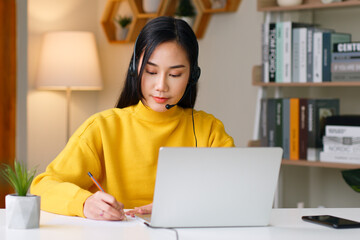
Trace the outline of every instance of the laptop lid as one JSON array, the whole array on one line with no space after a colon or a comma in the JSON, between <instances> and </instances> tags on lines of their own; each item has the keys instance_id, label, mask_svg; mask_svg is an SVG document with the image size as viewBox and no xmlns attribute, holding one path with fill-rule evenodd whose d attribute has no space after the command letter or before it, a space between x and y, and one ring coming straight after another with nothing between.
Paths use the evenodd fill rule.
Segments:
<instances>
[{"instance_id":1,"label":"laptop lid","mask_svg":"<svg viewBox=\"0 0 360 240\"><path fill-rule=\"evenodd\" d=\"M154 227L216 227L239 226L264 226L269 224L272 206L282 158L282 148L167 148L160 148L152 212L150 225Z\"/></svg>"}]
</instances>

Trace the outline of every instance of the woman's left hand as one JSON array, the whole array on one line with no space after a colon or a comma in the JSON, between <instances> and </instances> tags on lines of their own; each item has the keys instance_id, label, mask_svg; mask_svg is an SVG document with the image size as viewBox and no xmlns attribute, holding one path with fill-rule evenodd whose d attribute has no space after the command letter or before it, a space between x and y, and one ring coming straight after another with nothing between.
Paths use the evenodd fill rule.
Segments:
<instances>
[{"instance_id":1,"label":"woman's left hand","mask_svg":"<svg viewBox=\"0 0 360 240\"><path fill-rule=\"evenodd\" d=\"M133 217L136 215L134 214L142 214L140 215L147 214L151 214L152 210L152 205L153 205L152 203L144 206L139 207L135 207L135 208L126 212L125 214L130 216Z\"/></svg>"}]
</instances>

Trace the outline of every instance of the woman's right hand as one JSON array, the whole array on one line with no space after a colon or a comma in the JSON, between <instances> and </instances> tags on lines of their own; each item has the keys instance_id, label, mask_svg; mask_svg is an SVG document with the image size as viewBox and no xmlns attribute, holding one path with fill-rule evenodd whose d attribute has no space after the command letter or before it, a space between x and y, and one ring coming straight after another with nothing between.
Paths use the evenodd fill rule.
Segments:
<instances>
[{"instance_id":1,"label":"woman's right hand","mask_svg":"<svg viewBox=\"0 0 360 240\"><path fill-rule=\"evenodd\" d=\"M121 221L126 219L124 211L123 212L124 205L116 200L112 195L99 191L85 200L83 212L85 217L91 219L100 220L104 220Z\"/></svg>"}]
</instances>

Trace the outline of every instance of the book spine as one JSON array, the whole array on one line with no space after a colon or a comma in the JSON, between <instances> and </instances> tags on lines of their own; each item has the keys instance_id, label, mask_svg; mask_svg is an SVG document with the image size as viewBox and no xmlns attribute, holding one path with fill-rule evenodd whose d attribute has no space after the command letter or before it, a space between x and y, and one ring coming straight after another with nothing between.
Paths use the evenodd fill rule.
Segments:
<instances>
[{"instance_id":1,"label":"book spine","mask_svg":"<svg viewBox=\"0 0 360 240\"><path fill-rule=\"evenodd\" d=\"M277 24L276 22L276 79L275 81L280 83L283 82L283 47L284 49L283 42L283 24L282 22L278 22Z\"/></svg>"},{"instance_id":2,"label":"book spine","mask_svg":"<svg viewBox=\"0 0 360 240\"><path fill-rule=\"evenodd\" d=\"M315 113L314 117L315 125L314 132L315 130L315 147L320 149L323 147L322 138L324 136L325 132L325 118L331 116L340 114L339 113L339 99L317 99L315 102L314 109Z\"/></svg>"},{"instance_id":3,"label":"book spine","mask_svg":"<svg viewBox=\"0 0 360 240\"><path fill-rule=\"evenodd\" d=\"M326 125L325 130L325 135L328 137L360 137L360 127L350 126L346 126L330 125Z\"/></svg>"},{"instance_id":4,"label":"book spine","mask_svg":"<svg viewBox=\"0 0 360 240\"><path fill-rule=\"evenodd\" d=\"M335 82L349 82L360 81L360 72L333 72L332 75L332 81Z\"/></svg>"},{"instance_id":5,"label":"book spine","mask_svg":"<svg viewBox=\"0 0 360 240\"><path fill-rule=\"evenodd\" d=\"M261 146L265 147L268 146L267 126L267 99L261 99L261 110L260 115L261 113L260 122L260 140Z\"/></svg>"},{"instance_id":6,"label":"book spine","mask_svg":"<svg viewBox=\"0 0 360 240\"><path fill-rule=\"evenodd\" d=\"M323 162L328 162L341 163L356 164L360 164L360 155L348 154L337 154L321 152L320 155L320 161Z\"/></svg>"},{"instance_id":7,"label":"book spine","mask_svg":"<svg viewBox=\"0 0 360 240\"><path fill-rule=\"evenodd\" d=\"M358 61L354 62L335 62L331 64L331 71L334 72L360 72L360 60Z\"/></svg>"},{"instance_id":8,"label":"book spine","mask_svg":"<svg viewBox=\"0 0 360 240\"><path fill-rule=\"evenodd\" d=\"M313 82L313 37L314 29L313 27L309 27L307 33L307 82Z\"/></svg>"},{"instance_id":9,"label":"book spine","mask_svg":"<svg viewBox=\"0 0 360 240\"><path fill-rule=\"evenodd\" d=\"M283 103L282 99L276 99L276 120L275 137L275 146L278 147L282 147L282 135L283 135L282 131L283 125L282 121Z\"/></svg>"},{"instance_id":10,"label":"book spine","mask_svg":"<svg viewBox=\"0 0 360 240\"><path fill-rule=\"evenodd\" d=\"M300 42L299 53L299 82L304 83L308 82L307 81L307 28L300 28L299 35Z\"/></svg>"},{"instance_id":11,"label":"book spine","mask_svg":"<svg viewBox=\"0 0 360 240\"><path fill-rule=\"evenodd\" d=\"M313 99L308 99L308 118L307 116L308 122L308 133L307 156L307 160L310 161L315 161L319 158L317 158L317 153L318 151L315 146L315 141L316 137L315 130L316 126L315 125L315 100Z\"/></svg>"},{"instance_id":12,"label":"book spine","mask_svg":"<svg viewBox=\"0 0 360 240\"><path fill-rule=\"evenodd\" d=\"M322 64L322 81L325 82L330 82L331 80L331 68L330 70L331 60L330 56L331 48L331 37L332 33L328 32L324 32L322 41L323 41L322 45L323 45Z\"/></svg>"},{"instance_id":13,"label":"book spine","mask_svg":"<svg viewBox=\"0 0 360 240\"><path fill-rule=\"evenodd\" d=\"M288 83L292 82L291 81L292 74L291 72L292 62L291 64L292 58L292 53L291 49L292 41L292 22L288 21L287 22L283 22L283 68L283 82Z\"/></svg>"},{"instance_id":14,"label":"book spine","mask_svg":"<svg viewBox=\"0 0 360 240\"><path fill-rule=\"evenodd\" d=\"M332 63L341 62L360 62L360 52L349 52L347 53L333 53L332 56Z\"/></svg>"},{"instance_id":15,"label":"book spine","mask_svg":"<svg viewBox=\"0 0 360 240\"><path fill-rule=\"evenodd\" d=\"M300 29L298 28L294 28L296 29L293 29L292 51L292 82L299 82L300 72Z\"/></svg>"},{"instance_id":16,"label":"book spine","mask_svg":"<svg viewBox=\"0 0 360 240\"><path fill-rule=\"evenodd\" d=\"M290 135L290 160L299 160L299 99L297 98L291 98L290 101L290 131L289 129Z\"/></svg>"},{"instance_id":17,"label":"book spine","mask_svg":"<svg viewBox=\"0 0 360 240\"><path fill-rule=\"evenodd\" d=\"M306 161L307 157L308 137L308 112L307 114L308 108L307 103L307 99L301 98L299 101L299 158Z\"/></svg>"},{"instance_id":18,"label":"book spine","mask_svg":"<svg viewBox=\"0 0 360 240\"><path fill-rule=\"evenodd\" d=\"M333 52L335 53L356 52L360 52L360 42L346 42L348 43L343 42L341 43L335 43L333 46Z\"/></svg>"},{"instance_id":19,"label":"book spine","mask_svg":"<svg viewBox=\"0 0 360 240\"><path fill-rule=\"evenodd\" d=\"M269 81L271 82L275 82L276 78L276 24L274 23L270 23L269 28Z\"/></svg>"},{"instance_id":20,"label":"book spine","mask_svg":"<svg viewBox=\"0 0 360 240\"><path fill-rule=\"evenodd\" d=\"M263 25L262 23L262 62L263 70L262 72L263 78L262 78L265 83L269 82L269 41L269 25L268 23L264 23Z\"/></svg>"},{"instance_id":21,"label":"book spine","mask_svg":"<svg viewBox=\"0 0 360 240\"><path fill-rule=\"evenodd\" d=\"M323 151L324 152L328 153L341 154L350 154L359 155L360 157L360 145L352 146L354 145L334 144L324 144Z\"/></svg>"},{"instance_id":22,"label":"book spine","mask_svg":"<svg viewBox=\"0 0 360 240\"><path fill-rule=\"evenodd\" d=\"M271 147L275 147L275 139L276 121L276 99L267 99L267 128L268 134L267 132L268 138L268 146Z\"/></svg>"},{"instance_id":23,"label":"book spine","mask_svg":"<svg viewBox=\"0 0 360 240\"><path fill-rule=\"evenodd\" d=\"M283 127L282 131L283 135L282 139L283 139L282 143L283 151L283 157L284 159L288 159L290 158L289 151L289 140L290 134L289 136L290 122L290 99L286 98L284 99L283 100L283 105L282 118Z\"/></svg>"},{"instance_id":24,"label":"book spine","mask_svg":"<svg viewBox=\"0 0 360 240\"><path fill-rule=\"evenodd\" d=\"M320 32L316 32L314 33L313 50L313 82L322 82L322 34L324 33Z\"/></svg>"}]
</instances>

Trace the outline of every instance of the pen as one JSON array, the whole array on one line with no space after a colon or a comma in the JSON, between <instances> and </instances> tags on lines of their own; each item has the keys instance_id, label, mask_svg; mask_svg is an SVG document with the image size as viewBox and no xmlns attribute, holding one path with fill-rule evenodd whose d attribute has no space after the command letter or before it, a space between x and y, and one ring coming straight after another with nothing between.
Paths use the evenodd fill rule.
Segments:
<instances>
[{"instance_id":1,"label":"pen","mask_svg":"<svg viewBox=\"0 0 360 240\"><path fill-rule=\"evenodd\" d=\"M105 192L103 188L101 186L89 171L88 174L89 176L98 188L100 190L103 192Z\"/></svg>"}]
</instances>

